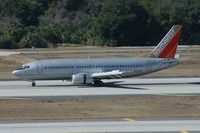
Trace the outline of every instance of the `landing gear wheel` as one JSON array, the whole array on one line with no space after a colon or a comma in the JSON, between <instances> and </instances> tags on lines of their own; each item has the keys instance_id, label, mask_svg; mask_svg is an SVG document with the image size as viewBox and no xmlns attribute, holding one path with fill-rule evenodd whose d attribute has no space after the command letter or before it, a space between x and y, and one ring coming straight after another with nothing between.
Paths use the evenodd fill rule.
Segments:
<instances>
[{"instance_id":1,"label":"landing gear wheel","mask_svg":"<svg viewBox=\"0 0 200 133\"><path fill-rule=\"evenodd\" d=\"M103 81L99 80L94 80L93 83L94 81L94 85L98 86L102 86L104 84Z\"/></svg>"},{"instance_id":2,"label":"landing gear wheel","mask_svg":"<svg viewBox=\"0 0 200 133\"><path fill-rule=\"evenodd\" d=\"M35 87L36 85L36 83L34 82L32 82L32 86Z\"/></svg>"},{"instance_id":3,"label":"landing gear wheel","mask_svg":"<svg viewBox=\"0 0 200 133\"><path fill-rule=\"evenodd\" d=\"M104 84L103 81L99 81L99 85L102 86Z\"/></svg>"}]
</instances>

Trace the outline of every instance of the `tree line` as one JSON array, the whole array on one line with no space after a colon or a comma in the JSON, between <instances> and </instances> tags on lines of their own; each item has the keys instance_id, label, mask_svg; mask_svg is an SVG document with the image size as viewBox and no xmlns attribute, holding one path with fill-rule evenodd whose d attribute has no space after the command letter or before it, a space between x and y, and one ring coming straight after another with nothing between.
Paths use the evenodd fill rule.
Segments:
<instances>
[{"instance_id":1,"label":"tree line","mask_svg":"<svg viewBox=\"0 0 200 133\"><path fill-rule=\"evenodd\" d=\"M55 47L59 44L64 43L70 43L74 45L79 44L101 46L133 46L156 45L159 41L173 25L178 24L183 25L183 31L181 41L182 44L200 44L200 1L196 0L0 0L0 48L25 48L34 46L35 47Z\"/></svg>"}]
</instances>

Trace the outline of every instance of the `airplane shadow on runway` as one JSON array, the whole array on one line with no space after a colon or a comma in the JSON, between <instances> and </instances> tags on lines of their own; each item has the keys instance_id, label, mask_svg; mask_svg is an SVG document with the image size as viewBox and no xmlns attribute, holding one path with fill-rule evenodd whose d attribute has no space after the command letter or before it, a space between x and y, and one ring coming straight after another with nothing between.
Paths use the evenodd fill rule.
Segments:
<instances>
[{"instance_id":1,"label":"airplane shadow on runway","mask_svg":"<svg viewBox=\"0 0 200 133\"><path fill-rule=\"evenodd\" d=\"M193 83L188 83L191 84L200 85L200 82L191 82Z\"/></svg>"},{"instance_id":2,"label":"airplane shadow on runway","mask_svg":"<svg viewBox=\"0 0 200 133\"><path fill-rule=\"evenodd\" d=\"M142 83L128 84L120 84L123 85L144 85L142 86L149 85L147 86L152 85L156 86L165 85L180 85L191 84L195 84L199 85L200 83L199 81L199 83L197 82L192 82L188 83Z\"/></svg>"},{"instance_id":3,"label":"airplane shadow on runway","mask_svg":"<svg viewBox=\"0 0 200 133\"><path fill-rule=\"evenodd\" d=\"M137 87L135 86L140 86L140 85L144 86L148 85L146 86L152 85L156 86L167 85L177 85L192 84L200 85L200 82L196 82L184 83L123 83L123 81L115 81L111 82L107 82L103 84L105 85L102 86L88 85L75 85L71 84L63 85L37 85L36 89L38 86L39 88L42 87L49 87L47 88L52 87L52 88L55 87L67 87L65 88L69 87L82 88L89 88L98 87L102 89L105 88L111 88L126 89L142 90L148 90L147 88L141 87ZM131 87L132 86L134 87Z\"/></svg>"},{"instance_id":4,"label":"airplane shadow on runway","mask_svg":"<svg viewBox=\"0 0 200 133\"><path fill-rule=\"evenodd\" d=\"M50 89L48 88L60 87L76 87L77 85L70 84L62 85L64 84L60 85L57 84L55 85L50 84L52 85L44 85L38 84L38 85L34 87L37 89L37 86L39 88L43 87L41 88L46 88ZM31 85L30 87L32 87ZM63 89L64 88L62 88L62 89Z\"/></svg>"},{"instance_id":5,"label":"airplane shadow on runway","mask_svg":"<svg viewBox=\"0 0 200 133\"><path fill-rule=\"evenodd\" d=\"M116 88L125 89L129 89L148 90L147 88L137 87L129 87L132 86L141 86L139 85L146 86L150 86L148 85L156 86L160 86L164 85L162 86L166 85L164 86L169 85L178 85L193 84L200 85L200 82L196 82L182 83L123 83L123 81L117 81L115 82L111 82L105 83L103 87L109 87Z\"/></svg>"},{"instance_id":6,"label":"airplane shadow on runway","mask_svg":"<svg viewBox=\"0 0 200 133\"><path fill-rule=\"evenodd\" d=\"M44 88L49 88L47 89L57 87L62 87L63 90L63 87L76 87L73 89L78 88L92 88L97 87L102 89L103 88L115 88L124 89L128 89L143 90L147 90L146 88L136 87L132 87L128 86L132 84L119 84L124 81L113 81L115 82L110 82L104 83L104 84L103 86L87 85L75 85L71 84L63 85L37 85L35 88L37 89L38 86L38 89L42 87L42 88L46 89Z\"/></svg>"},{"instance_id":7,"label":"airplane shadow on runway","mask_svg":"<svg viewBox=\"0 0 200 133\"><path fill-rule=\"evenodd\" d=\"M129 86L133 84L122 84L121 85L122 81L114 81L116 82L112 82L104 83L104 85L102 87L116 88L123 89L128 89L141 90L148 90L148 89L140 87L131 87Z\"/></svg>"}]
</instances>

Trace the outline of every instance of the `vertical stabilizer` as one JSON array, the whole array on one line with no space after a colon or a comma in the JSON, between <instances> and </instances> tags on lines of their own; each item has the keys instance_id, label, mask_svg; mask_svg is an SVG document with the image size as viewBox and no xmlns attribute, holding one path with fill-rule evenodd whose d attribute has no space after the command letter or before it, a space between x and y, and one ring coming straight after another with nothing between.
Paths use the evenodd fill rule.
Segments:
<instances>
[{"instance_id":1,"label":"vertical stabilizer","mask_svg":"<svg viewBox=\"0 0 200 133\"><path fill-rule=\"evenodd\" d=\"M155 48L155 49L152 51L151 56L158 58L175 58L177 48L180 38L182 26L180 25L174 25L164 37Z\"/></svg>"}]
</instances>

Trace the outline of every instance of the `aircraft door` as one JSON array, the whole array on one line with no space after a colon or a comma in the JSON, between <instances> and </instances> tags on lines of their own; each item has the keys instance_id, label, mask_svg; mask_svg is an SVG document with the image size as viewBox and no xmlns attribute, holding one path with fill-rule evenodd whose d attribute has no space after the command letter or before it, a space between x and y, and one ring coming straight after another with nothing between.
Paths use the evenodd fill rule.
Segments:
<instances>
[{"instance_id":1,"label":"aircraft door","mask_svg":"<svg viewBox=\"0 0 200 133\"><path fill-rule=\"evenodd\" d=\"M152 61L147 61L146 64L147 68L147 72L150 72L152 69Z\"/></svg>"},{"instance_id":2,"label":"aircraft door","mask_svg":"<svg viewBox=\"0 0 200 133\"><path fill-rule=\"evenodd\" d=\"M42 73L43 71L43 64L41 63L37 63L37 71L38 73Z\"/></svg>"}]
</instances>

